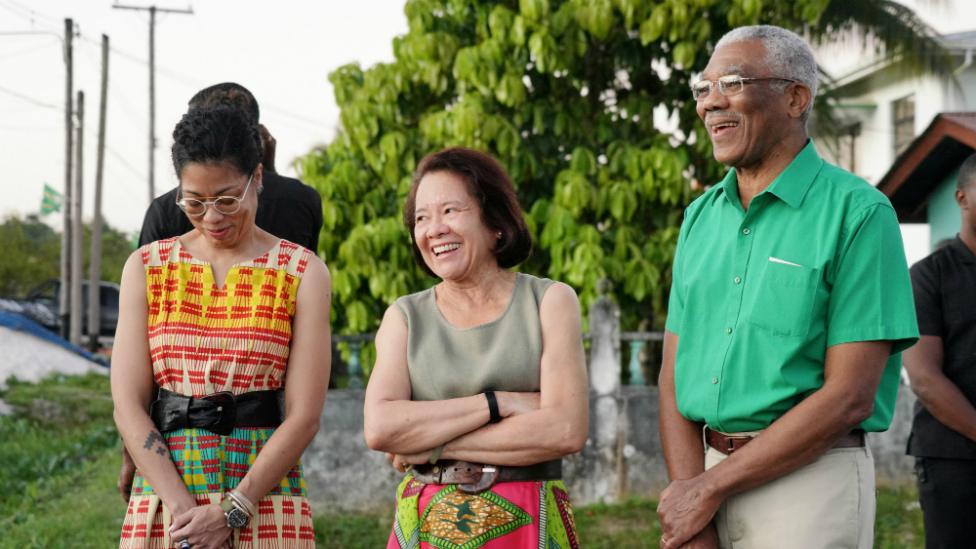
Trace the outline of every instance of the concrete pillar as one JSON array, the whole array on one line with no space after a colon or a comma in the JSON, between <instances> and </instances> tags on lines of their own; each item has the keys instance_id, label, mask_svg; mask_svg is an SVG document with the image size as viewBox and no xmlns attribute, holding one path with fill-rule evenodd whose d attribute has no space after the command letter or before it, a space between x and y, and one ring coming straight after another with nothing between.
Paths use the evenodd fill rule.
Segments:
<instances>
[{"instance_id":1,"label":"concrete pillar","mask_svg":"<svg viewBox=\"0 0 976 549\"><path fill-rule=\"evenodd\" d=\"M589 313L589 324L591 339L589 370L591 393L591 409L590 438L588 442L587 451L593 461L592 476L586 489L593 492L583 497L589 501L615 501L621 489L619 476L620 408L620 387L621 365L619 307L608 298L610 286L609 281L601 281L599 288L601 295L591 307Z\"/></svg>"}]
</instances>

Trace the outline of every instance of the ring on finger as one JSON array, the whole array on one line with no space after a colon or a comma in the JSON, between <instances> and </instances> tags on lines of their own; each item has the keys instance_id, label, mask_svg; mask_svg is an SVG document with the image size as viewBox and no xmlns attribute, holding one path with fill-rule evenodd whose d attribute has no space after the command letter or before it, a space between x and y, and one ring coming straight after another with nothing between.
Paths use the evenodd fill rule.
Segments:
<instances>
[{"instance_id":1,"label":"ring on finger","mask_svg":"<svg viewBox=\"0 0 976 549\"><path fill-rule=\"evenodd\" d=\"M192 545L190 543L187 539L185 539L179 542L179 549L192 549Z\"/></svg>"}]
</instances>

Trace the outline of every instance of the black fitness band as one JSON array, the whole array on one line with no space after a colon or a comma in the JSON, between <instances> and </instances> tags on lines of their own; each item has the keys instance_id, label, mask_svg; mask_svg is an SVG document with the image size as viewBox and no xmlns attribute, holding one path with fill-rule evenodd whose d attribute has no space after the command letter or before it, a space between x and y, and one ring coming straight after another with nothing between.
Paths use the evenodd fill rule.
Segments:
<instances>
[{"instance_id":1,"label":"black fitness band","mask_svg":"<svg viewBox=\"0 0 976 549\"><path fill-rule=\"evenodd\" d=\"M502 419L499 410L497 400L494 391L486 391L484 394L488 403L490 415L489 423L499 423Z\"/></svg>"}]
</instances>

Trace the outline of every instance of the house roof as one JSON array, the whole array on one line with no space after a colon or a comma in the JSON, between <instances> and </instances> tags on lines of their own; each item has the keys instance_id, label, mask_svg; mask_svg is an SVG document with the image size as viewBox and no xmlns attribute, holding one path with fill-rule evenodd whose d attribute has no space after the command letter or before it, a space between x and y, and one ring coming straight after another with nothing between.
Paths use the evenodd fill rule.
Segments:
<instances>
[{"instance_id":1,"label":"house roof","mask_svg":"<svg viewBox=\"0 0 976 549\"><path fill-rule=\"evenodd\" d=\"M866 63L857 66L847 72L836 77L831 84L832 89L840 89L866 78L901 61L903 56L897 54L881 56L868 56ZM976 48L976 30L967 31L940 35L936 37L950 55L968 58Z\"/></svg>"},{"instance_id":2,"label":"house roof","mask_svg":"<svg viewBox=\"0 0 976 549\"><path fill-rule=\"evenodd\" d=\"M940 40L947 49L963 50L976 48L976 30L967 31L947 34L940 36Z\"/></svg>"},{"instance_id":3,"label":"house roof","mask_svg":"<svg viewBox=\"0 0 976 549\"><path fill-rule=\"evenodd\" d=\"M879 182L877 188L888 196L897 213L899 220L904 223L925 222L926 208L929 196L976 148L976 112L957 112L953 113L940 113L894 162L892 166Z\"/></svg>"}]
</instances>

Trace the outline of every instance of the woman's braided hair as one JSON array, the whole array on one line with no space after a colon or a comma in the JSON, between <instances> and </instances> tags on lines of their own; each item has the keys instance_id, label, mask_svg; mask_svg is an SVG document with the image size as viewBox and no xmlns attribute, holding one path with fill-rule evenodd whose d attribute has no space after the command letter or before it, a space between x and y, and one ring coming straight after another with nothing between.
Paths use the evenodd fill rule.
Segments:
<instances>
[{"instance_id":1,"label":"woman's braided hair","mask_svg":"<svg viewBox=\"0 0 976 549\"><path fill-rule=\"evenodd\" d=\"M176 126L173 132L172 160L177 177L181 176L183 168L189 163L211 164L216 163L228 163L246 175L254 171L262 159L262 144L257 124L239 109L226 106L218 106L210 108L195 108L188 111Z\"/></svg>"}]
</instances>

